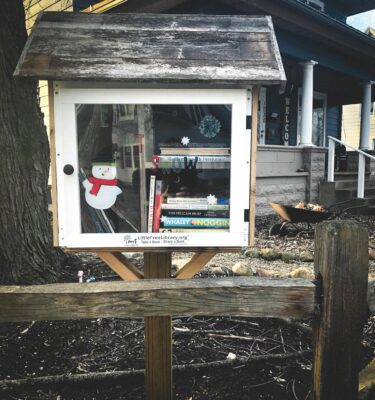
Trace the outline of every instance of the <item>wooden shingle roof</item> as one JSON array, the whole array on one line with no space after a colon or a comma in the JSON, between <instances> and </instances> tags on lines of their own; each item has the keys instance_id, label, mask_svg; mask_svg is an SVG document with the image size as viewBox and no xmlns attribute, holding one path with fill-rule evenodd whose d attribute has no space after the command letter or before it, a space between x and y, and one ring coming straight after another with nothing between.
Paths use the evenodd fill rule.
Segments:
<instances>
[{"instance_id":1,"label":"wooden shingle roof","mask_svg":"<svg viewBox=\"0 0 375 400\"><path fill-rule=\"evenodd\" d=\"M266 16L231 16L147 14L98 14L46 12L39 17L26 44L14 74L18 76L65 81L77 80L84 81L119 81L127 83L178 84L213 84L227 86L244 86L256 83L267 84L277 84L285 82L285 76L271 18Z\"/></svg>"}]
</instances>

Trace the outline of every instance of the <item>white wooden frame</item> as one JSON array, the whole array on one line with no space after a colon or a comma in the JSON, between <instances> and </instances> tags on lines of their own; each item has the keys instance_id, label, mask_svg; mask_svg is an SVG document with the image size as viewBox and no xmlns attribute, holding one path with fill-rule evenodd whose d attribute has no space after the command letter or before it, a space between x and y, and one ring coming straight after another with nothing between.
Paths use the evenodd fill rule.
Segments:
<instances>
[{"instance_id":1,"label":"white wooden frame","mask_svg":"<svg viewBox=\"0 0 375 400\"><path fill-rule=\"evenodd\" d=\"M247 105L251 102L246 89L141 89L105 88L85 88L55 83L54 88L56 144L57 189L58 215L58 232L59 246L76 249L118 249L141 248L145 249L196 248L237 248L248 245L249 239L248 233L249 225L244 218L245 210L249 209L251 134L246 128ZM230 189L231 193L230 222L230 232L164 233L81 233L80 198L79 194L78 159L75 104L232 104L232 127ZM67 164L73 165L74 173L70 175L63 174L63 167Z\"/></svg>"}]
</instances>

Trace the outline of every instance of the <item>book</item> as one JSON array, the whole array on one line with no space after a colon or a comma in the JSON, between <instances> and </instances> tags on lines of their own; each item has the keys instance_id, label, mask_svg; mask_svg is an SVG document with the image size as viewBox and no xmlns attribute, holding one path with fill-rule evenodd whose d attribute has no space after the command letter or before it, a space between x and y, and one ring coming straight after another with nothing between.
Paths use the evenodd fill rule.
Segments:
<instances>
[{"instance_id":1,"label":"book","mask_svg":"<svg viewBox=\"0 0 375 400\"><path fill-rule=\"evenodd\" d=\"M197 156L187 155L184 156L180 155L162 155L156 156L158 159L158 164L159 168L171 169L229 169L231 164L229 155L216 155L218 156L210 155Z\"/></svg>"},{"instance_id":2,"label":"book","mask_svg":"<svg viewBox=\"0 0 375 400\"><path fill-rule=\"evenodd\" d=\"M230 149L228 148L162 148L161 146L160 151L161 155L230 155Z\"/></svg>"},{"instance_id":3,"label":"book","mask_svg":"<svg viewBox=\"0 0 375 400\"><path fill-rule=\"evenodd\" d=\"M167 204L200 204L207 205L207 198L205 197L202 198L198 197L167 197Z\"/></svg>"},{"instance_id":4,"label":"book","mask_svg":"<svg viewBox=\"0 0 375 400\"><path fill-rule=\"evenodd\" d=\"M180 161L184 164L185 160L189 163L191 160L194 164L195 162L204 163L230 163L231 158L230 155L158 155L159 163L164 162L171 162Z\"/></svg>"},{"instance_id":5,"label":"book","mask_svg":"<svg viewBox=\"0 0 375 400\"><path fill-rule=\"evenodd\" d=\"M150 178L149 201L148 216L148 232L153 232L154 210L154 206L155 190L155 183L156 177L153 175L151 175Z\"/></svg>"},{"instance_id":6,"label":"book","mask_svg":"<svg viewBox=\"0 0 375 400\"><path fill-rule=\"evenodd\" d=\"M174 203L163 203L161 207L163 211L164 210L229 210L229 206L228 204L218 205L220 204L215 205L201 204L196 203L196 204Z\"/></svg>"},{"instance_id":7,"label":"book","mask_svg":"<svg viewBox=\"0 0 375 400\"><path fill-rule=\"evenodd\" d=\"M209 228L202 229L186 228L160 228L159 232L162 233L209 233L216 233L229 232L229 228L224 229L218 228L213 229Z\"/></svg>"},{"instance_id":8,"label":"book","mask_svg":"<svg viewBox=\"0 0 375 400\"><path fill-rule=\"evenodd\" d=\"M168 217L190 217L213 218L228 218L229 216L229 210L198 210L194 209L190 210L180 210L182 209L171 210L165 209L167 210L163 210L163 215L167 216Z\"/></svg>"},{"instance_id":9,"label":"book","mask_svg":"<svg viewBox=\"0 0 375 400\"><path fill-rule=\"evenodd\" d=\"M174 148L178 149L195 148L228 148L228 145L224 143L216 143L212 142L206 143L190 143L187 145L185 145L180 142L172 142L170 143L160 143L159 146L161 148Z\"/></svg>"},{"instance_id":10,"label":"book","mask_svg":"<svg viewBox=\"0 0 375 400\"><path fill-rule=\"evenodd\" d=\"M162 195L162 189L163 181L159 180L156 180L155 191L155 195L154 214L153 227L152 232L159 232L160 222L161 210L162 200L163 202Z\"/></svg>"},{"instance_id":11,"label":"book","mask_svg":"<svg viewBox=\"0 0 375 400\"><path fill-rule=\"evenodd\" d=\"M174 217L170 217L162 216L161 219L164 228L209 228L213 229L222 228L229 228L229 218L204 218Z\"/></svg>"}]
</instances>

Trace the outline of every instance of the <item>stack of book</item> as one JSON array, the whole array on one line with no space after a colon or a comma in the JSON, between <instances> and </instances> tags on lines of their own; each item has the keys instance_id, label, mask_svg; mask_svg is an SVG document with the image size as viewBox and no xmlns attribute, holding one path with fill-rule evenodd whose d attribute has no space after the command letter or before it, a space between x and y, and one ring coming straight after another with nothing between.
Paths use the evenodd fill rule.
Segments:
<instances>
[{"instance_id":1,"label":"stack of book","mask_svg":"<svg viewBox=\"0 0 375 400\"><path fill-rule=\"evenodd\" d=\"M229 204L208 204L207 198L185 197L168 197L165 202L161 206L161 214L159 231L164 232L195 232L198 230L221 232L219 231L229 231Z\"/></svg>"},{"instance_id":2,"label":"stack of book","mask_svg":"<svg viewBox=\"0 0 375 400\"><path fill-rule=\"evenodd\" d=\"M224 231L229 231L229 199L223 199L216 204L211 204L205 194L195 194L196 197L174 197L171 193L162 195L163 182L156 179L154 175L150 177L150 188L148 222L148 232L182 232L213 231L217 232ZM159 145L161 154L153 157L158 160L159 168L174 169L200 169L213 170L230 168L230 149L226 144L208 143L190 143L186 146L180 143L166 143Z\"/></svg>"},{"instance_id":3,"label":"stack of book","mask_svg":"<svg viewBox=\"0 0 375 400\"><path fill-rule=\"evenodd\" d=\"M160 144L159 167L162 168L177 168L218 169L230 169L230 148L225 146L225 144L218 144L212 143L208 144L192 143L187 147L179 143L175 143L171 144Z\"/></svg>"}]
</instances>

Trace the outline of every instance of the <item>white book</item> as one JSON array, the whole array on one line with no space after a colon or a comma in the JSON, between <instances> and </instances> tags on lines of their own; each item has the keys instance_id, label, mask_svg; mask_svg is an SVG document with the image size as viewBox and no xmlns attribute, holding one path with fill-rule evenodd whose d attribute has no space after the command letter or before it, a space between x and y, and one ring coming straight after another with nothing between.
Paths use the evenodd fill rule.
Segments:
<instances>
[{"instance_id":1,"label":"white book","mask_svg":"<svg viewBox=\"0 0 375 400\"><path fill-rule=\"evenodd\" d=\"M167 203L170 204L202 204L207 205L207 198L200 198L182 197L168 197L167 199Z\"/></svg>"},{"instance_id":2,"label":"white book","mask_svg":"<svg viewBox=\"0 0 375 400\"><path fill-rule=\"evenodd\" d=\"M162 205L162 209L171 210L208 210L208 205L206 204L171 204L163 203Z\"/></svg>"},{"instance_id":3,"label":"white book","mask_svg":"<svg viewBox=\"0 0 375 400\"><path fill-rule=\"evenodd\" d=\"M166 162L179 161L184 162L185 157L189 163L189 161L195 161L196 158L199 163L221 163L225 162L230 163L231 159L232 158L228 155L160 155L159 158L160 162Z\"/></svg>"},{"instance_id":4,"label":"white book","mask_svg":"<svg viewBox=\"0 0 375 400\"><path fill-rule=\"evenodd\" d=\"M229 210L229 205L218 205L198 204L181 204L183 203L177 204L171 204L163 203L162 205L162 209L169 210Z\"/></svg>"}]
</instances>

